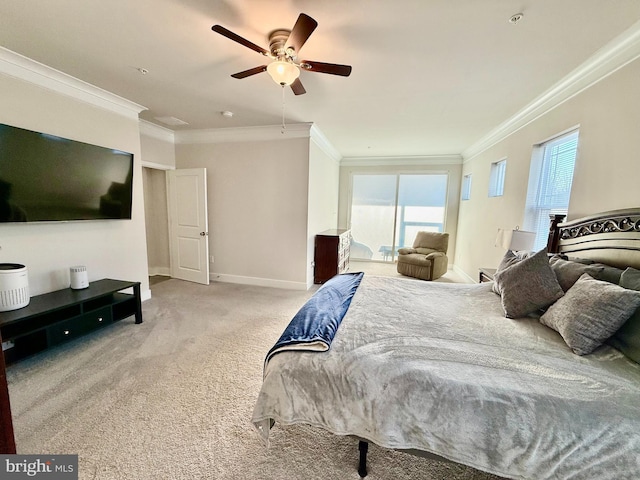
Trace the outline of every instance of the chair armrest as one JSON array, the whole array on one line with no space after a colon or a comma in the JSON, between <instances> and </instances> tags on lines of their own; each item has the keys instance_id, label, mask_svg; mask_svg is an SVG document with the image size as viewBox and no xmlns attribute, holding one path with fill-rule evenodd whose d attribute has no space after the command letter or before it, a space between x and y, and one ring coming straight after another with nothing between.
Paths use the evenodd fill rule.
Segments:
<instances>
[{"instance_id":1,"label":"chair armrest","mask_svg":"<svg viewBox=\"0 0 640 480\"><path fill-rule=\"evenodd\" d=\"M447 256L442 252L433 252L426 255L425 259L433 259L438 257L442 257Z\"/></svg>"},{"instance_id":2,"label":"chair armrest","mask_svg":"<svg viewBox=\"0 0 640 480\"><path fill-rule=\"evenodd\" d=\"M399 249L398 248L398 253L402 255L417 253L416 249L409 247L404 247Z\"/></svg>"}]
</instances>

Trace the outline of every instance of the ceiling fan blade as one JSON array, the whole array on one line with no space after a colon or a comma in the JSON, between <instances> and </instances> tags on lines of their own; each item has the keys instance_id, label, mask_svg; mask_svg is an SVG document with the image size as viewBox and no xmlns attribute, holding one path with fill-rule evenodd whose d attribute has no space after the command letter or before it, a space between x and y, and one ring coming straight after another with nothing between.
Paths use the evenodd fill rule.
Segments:
<instances>
[{"instance_id":1,"label":"ceiling fan blade","mask_svg":"<svg viewBox=\"0 0 640 480\"><path fill-rule=\"evenodd\" d=\"M348 77L351 74L352 68L350 65L344 65L312 61L306 60L300 61L300 66L304 69L311 72L323 73L336 75Z\"/></svg>"},{"instance_id":2,"label":"ceiling fan blade","mask_svg":"<svg viewBox=\"0 0 640 480\"><path fill-rule=\"evenodd\" d=\"M294 94L297 95L301 95L306 93L306 91L298 77L291 85L291 88Z\"/></svg>"},{"instance_id":3,"label":"ceiling fan blade","mask_svg":"<svg viewBox=\"0 0 640 480\"><path fill-rule=\"evenodd\" d=\"M270 53L265 49L253 43L223 27L220 25L215 25L211 27L213 31L222 35L240 44L253 50L266 56Z\"/></svg>"},{"instance_id":4,"label":"ceiling fan blade","mask_svg":"<svg viewBox=\"0 0 640 480\"><path fill-rule=\"evenodd\" d=\"M316 21L308 15L301 13L298 18L289 36L285 45L285 50L292 48L297 54L318 25Z\"/></svg>"},{"instance_id":5,"label":"ceiling fan blade","mask_svg":"<svg viewBox=\"0 0 640 480\"><path fill-rule=\"evenodd\" d=\"M257 74L261 73L267 70L267 66L266 65L262 65L257 67L236 73L231 75L232 77L237 79L241 79Z\"/></svg>"}]
</instances>

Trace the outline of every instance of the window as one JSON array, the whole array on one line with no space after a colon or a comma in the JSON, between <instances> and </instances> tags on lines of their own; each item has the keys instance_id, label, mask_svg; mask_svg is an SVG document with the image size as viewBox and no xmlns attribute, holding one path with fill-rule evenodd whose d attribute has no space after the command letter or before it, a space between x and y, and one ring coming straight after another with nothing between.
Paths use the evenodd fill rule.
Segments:
<instances>
[{"instance_id":1,"label":"window","mask_svg":"<svg viewBox=\"0 0 640 480\"><path fill-rule=\"evenodd\" d=\"M462 188L462 200L470 200L471 184L472 176L473 175L469 174L463 177Z\"/></svg>"},{"instance_id":2,"label":"window","mask_svg":"<svg viewBox=\"0 0 640 480\"><path fill-rule=\"evenodd\" d=\"M350 258L391 262L395 260L398 248L411 246L418 231L422 230L438 232L443 232L446 215L446 198L448 183L448 174L372 174L352 174L352 193L350 222L352 238Z\"/></svg>"},{"instance_id":3,"label":"window","mask_svg":"<svg viewBox=\"0 0 640 480\"><path fill-rule=\"evenodd\" d=\"M506 168L506 158L497 162L491 164L490 178L489 191L489 197L495 197L502 196L504 192L504 187Z\"/></svg>"},{"instance_id":4,"label":"window","mask_svg":"<svg viewBox=\"0 0 640 480\"><path fill-rule=\"evenodd\" d=\"M548 240L549 214L566 214L568 209L578 144L578 131L576 130L539 145L535 146L532 158L525 214L525 230L536 231L536 237L534 249L539 250L545 247Z\"/></svg>"}]
</instances>

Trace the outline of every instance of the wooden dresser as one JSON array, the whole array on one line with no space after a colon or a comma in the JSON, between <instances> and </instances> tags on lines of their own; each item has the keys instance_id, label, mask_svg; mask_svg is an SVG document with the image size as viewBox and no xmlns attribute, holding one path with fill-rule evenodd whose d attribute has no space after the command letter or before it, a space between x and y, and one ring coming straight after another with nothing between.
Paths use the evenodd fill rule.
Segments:
<instances>
[{"instance_id":1,"label":"wooden dresser","mask_svg":"<svg viewBox=\"0 0 640 480\"><path fill-rule=\"evenodd\" d=\"M315 257L314 284L322 284L337 274L343 273L347 271L349 267L350 243L351 236L350 230L344 229L332 229L321 232L315 236Z\"/></svg>"}]
</instances>

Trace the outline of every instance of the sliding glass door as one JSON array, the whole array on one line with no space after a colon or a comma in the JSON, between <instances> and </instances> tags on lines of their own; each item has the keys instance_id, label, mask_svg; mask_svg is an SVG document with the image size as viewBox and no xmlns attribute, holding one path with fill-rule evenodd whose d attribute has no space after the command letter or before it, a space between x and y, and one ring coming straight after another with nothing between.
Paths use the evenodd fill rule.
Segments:
<instances>
[{"instance_id":1,"label":"sliding glass door","mask_svg":"<svg viewBox=\"0 0 640 480\"><path fill-rule=\"evenodd\" d=\"M350 257L354 259L362 259L385 260L389 258L394 241L395 219L395 207L397 199L397 175L353 175L351 217L351 228L352 240Z\"/></svg>"},{"instance_id":2,"label":"sliding glass door","mask_svg":"<svg viewBox=\"0 0 640 480\"><path fill-rule=\"evenodd\" d=\"M352 179L351 230L353 238L350 258L394 262L398 248L412 245L417 232L422 230L442 232L444 228L447 182L447 174L355 174Z\"/></svg>"}]
</instances>

